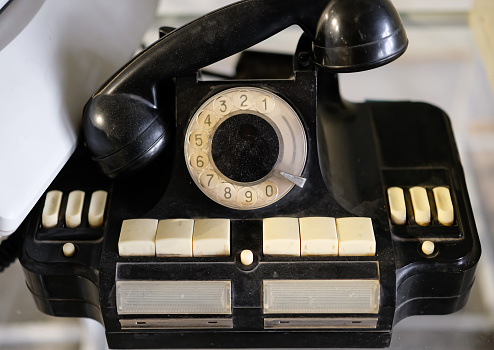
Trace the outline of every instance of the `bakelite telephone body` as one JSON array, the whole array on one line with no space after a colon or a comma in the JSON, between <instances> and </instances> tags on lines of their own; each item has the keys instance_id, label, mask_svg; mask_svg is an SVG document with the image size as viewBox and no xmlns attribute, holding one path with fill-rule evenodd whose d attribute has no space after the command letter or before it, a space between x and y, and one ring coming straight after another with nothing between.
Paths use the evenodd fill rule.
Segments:
<instances>
[{"instance_id":1,"label":"bakelite telephone body","mask_svg":"<svg viewBox=\"0 0 494 350\"><path fill-rule=\"evenodd\" d=\"M223 8L168 33L127 64L96 92L86 106L83 121L86 147L81 145L18 230L24 235L21 258L26 280L40 310L54 316L90 317L104 324L110 348L329 347L389 347L393 325L410 315L454 313L466 303L481 252L459 156L447 115L428 103L382 102L351 103L340 99L337 74L379 67L402 55L408 42L398 14L389 1L363 0L274 1L245 0ZM201 80L198 69L247 48L294 23L305 29L293 58L293 76L288 79Z\"/></svg>"}]
</instances>

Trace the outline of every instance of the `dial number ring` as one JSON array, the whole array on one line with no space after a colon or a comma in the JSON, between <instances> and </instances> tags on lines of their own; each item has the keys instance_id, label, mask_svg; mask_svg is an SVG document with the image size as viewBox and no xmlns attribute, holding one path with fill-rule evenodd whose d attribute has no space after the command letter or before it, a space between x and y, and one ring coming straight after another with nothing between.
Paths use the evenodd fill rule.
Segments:
<instances>
[{"instance_id":1,"label":"dial number ring","mask_svg":"<svg viewBox=\"0 0 494 350\"><path fill-rule=\"evenodd\" d=\"M239 87L226 90L216 94L208 99L194 114L190 121L185 135L184 152L188 170L192 178L201 191L214 201L226 207L242 210L258 209L274 203L283 197L293 188L294 184L281 175L280 172L301 176L306 161L307 153L306 135L302 124L297 114L285 100L267 90L253 87ZM275 129L279 143L279 150L278 159L270 172L261 178L254 181L244 182L235 181L222 174L216 166L211 151L213 138L218 128L225 120L242 114L252 115L264 119Z\"/></svg>"}]
</instances>

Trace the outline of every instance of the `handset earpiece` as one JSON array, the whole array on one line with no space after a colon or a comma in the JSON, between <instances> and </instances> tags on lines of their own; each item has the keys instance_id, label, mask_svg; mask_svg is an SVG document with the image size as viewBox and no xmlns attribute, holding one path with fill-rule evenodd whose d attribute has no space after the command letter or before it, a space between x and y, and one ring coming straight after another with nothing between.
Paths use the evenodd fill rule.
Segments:
<instances>
[{"instance_id":1,"label":"handset earpiece","mask_svg":"<svg viewBox=\"0 0 494 350\"><path fill-rule=\"evenodd\" d=\"M375 68L386 64L396 59L404 53L408 45L407 36L398 13L390 1L384 0L360 0L356 2L350 1L331 1L322 14L318 23L313 44L313 51L315 63L334 72L356 72Z\"/></svg>"},{"instance_id":2,"label":"handset earpiece","mask_svg":"<svg viewBox=\"0 0 494 350\"><path fill-rule=\"evenodd\" d=\"M154 43L123 67L96 92L86 105L83 114L83 127L87 146L93 154L93 159L99 162L104 172L111 177L142 167L157 156L167 144L171 130L166 121L173 117L165 115L167 108L157 108L156 88L158 84L179 75L196 70L246 49L296 23L315 41L317 29L325 27L319 23L325 20L325 11L333 4L343 3L362 4L366 7L373 3L372 8L382 3L387 7L392 6L388 0L286 0L245 0L230 5L210 13L176 30Z\"/></svg>"}]
</instances>

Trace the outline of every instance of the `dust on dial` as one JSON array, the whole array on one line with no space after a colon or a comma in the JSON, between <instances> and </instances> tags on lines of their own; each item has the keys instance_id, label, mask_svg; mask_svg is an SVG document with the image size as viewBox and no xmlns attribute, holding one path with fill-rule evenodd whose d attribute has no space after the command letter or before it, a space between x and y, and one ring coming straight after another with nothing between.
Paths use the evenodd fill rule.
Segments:
<instances>
[{"instance_id":1,"label":"dust on dial","mask_svg":"<svg viewBox=\"0 0 494 350\"><path fill-rule=\"evenodd\" d=\"M223 91L211 97L195 112L187 128L184 149L187 166L193 180L203 193L216 202L227 207L243 210L258 209L272 204L287 194L301 175L306 162L307 150L305 131L297 114L283 99L267 90L251 87L238 87Z\"/></svg>"}]
</instances>

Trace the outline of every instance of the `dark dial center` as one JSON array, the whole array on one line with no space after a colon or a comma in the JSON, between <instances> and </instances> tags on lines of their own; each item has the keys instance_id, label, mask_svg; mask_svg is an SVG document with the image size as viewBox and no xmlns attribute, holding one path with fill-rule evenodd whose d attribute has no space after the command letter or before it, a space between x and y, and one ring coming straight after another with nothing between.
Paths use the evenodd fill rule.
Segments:
<instances>
[{"instance_id":1,"label":"dark dial center","mask_svg":"<svg viewBox=\"0 0 494 350\"><path fill-rule=\"evenodd\" d=\"M219 125L212 140L212 158L217 168L222 174L231 179L238 182L250 182L258 180L267 175L272 169L277 161L279 153L279 141L275 130L267 121L262 118L252 114L239 114L229 118Z\"/></svg>"}]
</instances>

